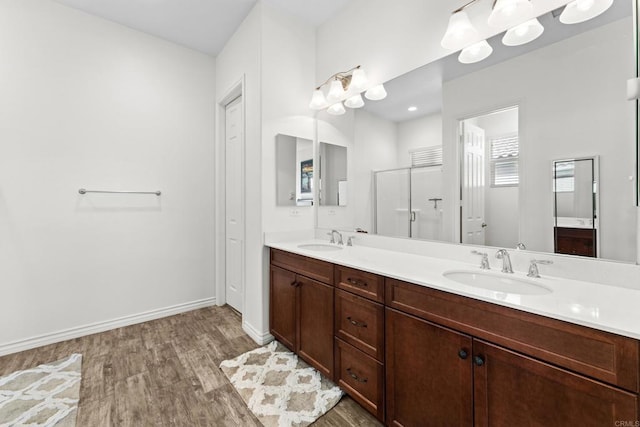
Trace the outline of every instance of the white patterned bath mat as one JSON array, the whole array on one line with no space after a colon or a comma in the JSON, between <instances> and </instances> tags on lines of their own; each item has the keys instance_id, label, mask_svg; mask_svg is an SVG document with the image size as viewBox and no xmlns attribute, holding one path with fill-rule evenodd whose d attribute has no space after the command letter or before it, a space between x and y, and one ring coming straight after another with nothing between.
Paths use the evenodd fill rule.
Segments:
<instances>
[{"instance_id":1,"label":"white patterned bath mat","mask_svg":"<svg viewBox=\"0 0 640 427\"><path fill-rule=\"evenodd\" d=\"M76 419L80 388L82 354L73 354L67 358L26 370L18 371L4 377L0 377L0 427L17 426L46 427L72 427L76 425Z\"/></svg>"},{"instance_id":2,"label":"white patterned bath mat","mask_svg":"<svg viewBox=\"0 0 640 427\"><path fill-rule=\"evenodd\" d=\"M312 423L336 405L343 395L341 389L325 378L316 370L305 363L278 342L274 341L268 345L243 354L231 360L222 361L220 367L250 409L265 427L303 427Z\"/></svg>"}]
</instances>

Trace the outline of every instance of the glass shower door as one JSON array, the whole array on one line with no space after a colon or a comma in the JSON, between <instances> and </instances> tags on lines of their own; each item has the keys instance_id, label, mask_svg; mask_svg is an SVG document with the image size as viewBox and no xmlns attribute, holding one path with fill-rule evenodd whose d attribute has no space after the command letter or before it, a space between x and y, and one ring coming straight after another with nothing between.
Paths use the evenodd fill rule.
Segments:
<instances>
[{"instance_id":1,"label":"glass shower door","mask_svg":"<svg viewBox=\"0 0 640 427\"><path fill-rule=\"evenodd\" d=\"M411 169L411 210L412 214L411 229L411 237L415 238L433 240L442 240L443 231L442 226L443 186L442 167L423 167Z\"/></svg>"},{"instance_id":2,"label":"glass shower door","mask_svg":"<svg viewBox=\"0 0 640 427\"><path fill-rule=\"evenodd\" d=\"M410 168L392 170L374 172L375 198L375 231L378 235L397 237L411 237Z\"/></svg>"}]
</instances>

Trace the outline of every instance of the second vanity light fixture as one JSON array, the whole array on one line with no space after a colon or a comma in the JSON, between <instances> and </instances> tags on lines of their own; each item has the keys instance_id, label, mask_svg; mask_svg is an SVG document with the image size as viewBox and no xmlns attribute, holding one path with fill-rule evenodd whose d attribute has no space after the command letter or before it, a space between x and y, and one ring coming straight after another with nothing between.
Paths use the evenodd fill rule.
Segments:
<instances>
[{"instance_id":1,"label":"second vanity light fixture","mask_svg":"<svg viewBox=\"0 0 640 427\"><path fill-rule=\"evenodd\" d=\"M372 100L379 100L384 99L387 95L385 88L382 84L377 85L367 89L369 82L364 71L359 65L349 70L334 74L328 79L314 90L309 107L315 110L321 110L326 108L328 113L334 115L343 115L346 111L344 107L353 108L359 108L365 105L362 96L362 91L367 99ZM326 97L322 89L325 85L329 85L329 90Z\"/></svg>"},{"instance_id":2,"label":"second vanity light fixture","mask_svg":"<svg viewBox=\"0 0 640 427\"><path fill-rule=\"evenodd\" d=\"M493 0L492 10L488 20L489 27L507 29L502 41L505 46L516 46L528 43L538 38L544 32L544 28L536 18L531 18L534 10L530 0ZM481 40L479 33L472 23L466 11L468 7L481 0L472 0L452 12L447 29L441 43L445 49L460 50L459 61L467 64L481 61L491 55L493 49L486 40ZM566 5L560 17L560 21L565 24L573 24L583 22L593 18L603 13L613 4L613 0L574 0Z\"/></svg>"}]
</instances>

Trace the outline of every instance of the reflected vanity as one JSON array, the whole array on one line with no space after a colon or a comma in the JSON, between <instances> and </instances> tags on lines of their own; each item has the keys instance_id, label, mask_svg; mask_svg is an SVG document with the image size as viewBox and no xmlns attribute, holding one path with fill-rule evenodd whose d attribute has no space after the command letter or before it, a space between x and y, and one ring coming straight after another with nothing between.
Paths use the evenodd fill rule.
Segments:
<instances>
[{"instance_id":1,"label":"reflected vanity","mask_svg":"<svg viewBox=\"0 0 640 427\"><path fill-rule=\"evenodd\" d=\"M318 114L318 141L331 141L326 129L338 129L347 141L355 179L348 185L354 205L336 215L318 210L318 228L363 229L383 235L512 248L523 246L532 251L581 255L630 262L636 261L636 105L625 97L626 81L635 75L633 9L631 0L616 0L609 10L595 19L576 25L562 25L554 12L539 17L546 31L532 43L515 47L504 47L498 37L489 40L495 54L481 63L463 65L452 55L384 83L389 97L338 117ZM565 211L570 205L582 210L583 194L554 191L555 177L549 173L550 166L568 166L559 159L593 159L598 191L592 195L590 213ZM442 152L439 162L432 159L437 151ZM575 163L577 178L583 163Z\"/></svg>"}]
</instances>

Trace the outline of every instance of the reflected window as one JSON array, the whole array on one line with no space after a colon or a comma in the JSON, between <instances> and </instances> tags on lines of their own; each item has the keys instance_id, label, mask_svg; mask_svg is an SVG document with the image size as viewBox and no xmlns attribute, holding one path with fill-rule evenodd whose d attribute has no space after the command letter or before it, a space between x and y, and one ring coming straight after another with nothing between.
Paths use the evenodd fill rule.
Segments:
<instances>
[{"instance_id":1,"label":"reflected window","mask_svg":"<svg viewBox=\"0 0 640 427\"><path fill-rule=\"evenodd\" d=\"M508 136L490 139L491 155L491 187L519 186L519 142L518 135Z\"/></svg>"}]
</instances>

